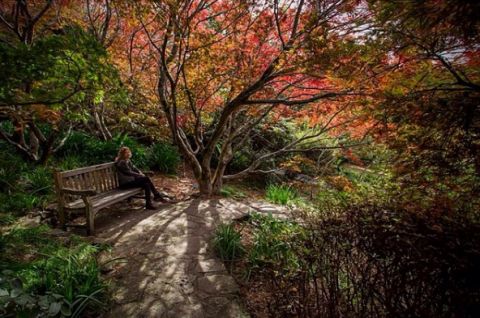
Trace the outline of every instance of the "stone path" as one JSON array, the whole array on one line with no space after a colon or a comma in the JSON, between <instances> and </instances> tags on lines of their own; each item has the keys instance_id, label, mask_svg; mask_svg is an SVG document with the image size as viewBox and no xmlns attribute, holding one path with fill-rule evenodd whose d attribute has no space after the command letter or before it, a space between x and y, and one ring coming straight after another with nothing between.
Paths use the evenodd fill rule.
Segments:
<instances>
[{"instance_id":1,"label":"stone path","mask_svg":"<svg viewBox=\"0 0 480 318\"><path fill-rule=\"evenodd\" d=\"M113 247L112 256L122 258L123 264L117 264L109 276L113 279L114 301L112 309L105 317L158 317L162 318L179 317L249 317L244 311L238 296L238 287L234 280L227 272L221 260L216 257L212 247L212 237L218 224L244 216L254 209L259 212L283 215L286 211L266 203L258 202L245 204L228 199L204 200L196 199L171 205L165 205L157 211L148 211L141 209L110 214L97 222L97 239L110 243Z\"/></svg>"}]
</instances>

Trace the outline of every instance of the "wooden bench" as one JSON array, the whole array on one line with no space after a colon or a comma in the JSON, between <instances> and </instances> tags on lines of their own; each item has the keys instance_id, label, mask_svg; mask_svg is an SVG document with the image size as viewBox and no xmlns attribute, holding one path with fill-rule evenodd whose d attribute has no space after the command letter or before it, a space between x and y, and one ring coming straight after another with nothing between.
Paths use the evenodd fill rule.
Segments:
<instances>
[{"instance_id":1,"label":"wooden bench","mask_svg":"<svg viewBox=\"0 0 480 318\"><path fill-rule=\"evenodd\" d=\"M65 230L67 226L75 226L66 223L67 218L71 213L84 211L87 221L86 226L88 235L93 235L95 230L94 225L95 214L101 209L131 197L143 194L142 188L122 189L117 188L119 185L115 165L113 162L65 171L56 171L54 175L56 192L58 199L58 206L59 220L61 225Z\"/></svg>"}]
</instances>

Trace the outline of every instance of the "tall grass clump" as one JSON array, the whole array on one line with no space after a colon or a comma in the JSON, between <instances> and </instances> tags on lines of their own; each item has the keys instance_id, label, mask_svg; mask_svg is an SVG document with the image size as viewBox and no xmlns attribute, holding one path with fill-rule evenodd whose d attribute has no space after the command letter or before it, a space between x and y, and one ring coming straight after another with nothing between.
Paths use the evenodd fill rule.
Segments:
<instances>
[{"instance_id":1,"label":"tall grass clump","mask_svg":"<svg viewBox=\"0 0 480 318\"><path fill-rule=\"evenodd\" d=\"M214 247L216 251L222 260L227 261L231 261L243 255L245 251L245 249L241 242L241 234L236 230L232 224L222 224L217 228L214 239Z\"/></svg>"},{"instance_id":2,"label":"tall grass clump","mask_svg":"<svg viewBox=\"0 0 480 318\"><path fill-rule=\"evenodd\" d=\"M285 205L297 197L297 195L295 191L288 186L282 185L271 184L267 186L265 195L267 200L273 203L278 204Z\"/></svg>"}]
</instances>

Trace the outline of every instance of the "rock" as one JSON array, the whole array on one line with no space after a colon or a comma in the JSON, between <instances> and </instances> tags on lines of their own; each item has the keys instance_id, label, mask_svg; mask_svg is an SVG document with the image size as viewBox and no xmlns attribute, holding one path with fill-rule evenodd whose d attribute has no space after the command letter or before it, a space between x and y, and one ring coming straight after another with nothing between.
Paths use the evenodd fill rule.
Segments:
<instances>
[{"instance_id":1,"label":"rock","mask_svg":"<svg viewBox=\"0 0 480 318\"><path fill-rule=\"evenodd\" d=\"M307 175L303 174L297 174L294 178L294 180L296 180L306 184L313 185L317 185L317 180Z\"/></svg>"},{"instance_id":2,"label":"rock","mask_svg":"<svg viewBox=\"0 0 480 318\"><path fill-rule=\"evenodd\" d=\"M196 266L195 271L201 273L221 272L226 270L224 265L220 260L216 259L207 259L203 260L200 260Z\"/></svg>"},{"instance_id":3,"label":"rock","mask_svg":"<svg viewBox=\"0 0 480 318\"><path fill-rule=\"evenodd\" d=\"M239 290L237 285L235 281L231 276L225 275L212 275L208 276L202 277L198 279L197 284L199 290L208 294L224 294L235 293Z\"/></svg>"}]
</instances>

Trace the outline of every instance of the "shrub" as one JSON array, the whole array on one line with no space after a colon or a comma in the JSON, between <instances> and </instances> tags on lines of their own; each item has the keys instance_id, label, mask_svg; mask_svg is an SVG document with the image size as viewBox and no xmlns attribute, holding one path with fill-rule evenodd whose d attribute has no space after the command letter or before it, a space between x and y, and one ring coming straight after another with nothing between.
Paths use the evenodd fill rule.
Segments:
<instances>
[{"instance_id":1,"label":"shrub","mask_svg":"<svg viewBox=\"0 0 480 318\"><path fill-rule=\"evenodd\" d=\"M44 206L47 202L47 198L43 196L34 195L22 192L17 192L9 195L0 193L0 212L10 212L19 214L31 210L36 207Z\"/></svg>"},{"instance_id":2,"label":"shrub","mask_svg":"<svg viewBox=\"0 0 480 318\"><path fill-rule=\"evenodd\" d=\"M156 170L165 173L174 174L181 160L180 156L176 147L166 143L157 143L150 147L147 159L148 161L148 165L152 170Z\"/></svg>"},{"instance_id":3,"label":"shrub","mask_svg":"<svg viewBox=\"0 0 480 318\"><path fill-rule=\"evenodd\" d=\"M246 147L246 150L245 148L238 151L234 152L233 157L229 165L228 166L228 171L232 173L241 171L247 168L255 158L255 153L251 149Z\"/></svg>"},{"instance_id":4,"label":"shrub","mask_svg":"<svg viewBox=\"0 0 480 318\"><path fill-rule=\"evenodd\" d=\"M90 165L113 161L117 154L118 150L121 146L126 146L130 148L133 155L132 159L138 167L143 168L147 167L147 149L133 139L126 135L120 135L114 136L111 140L105 141L99 139L82 132L73 132L59 152L59 156L66 158L72 156L76 156L80 162L83 162Z\"/></svg>"},{"instance_id":5,"label":"shrub","mask_svg":"<svg viewBox=\"0 0 480 318\"><path fill-rule=\"evenodd\" d=\"M0 233L0 253L3 253L4 251L4 247L5 249L6 243L4 237L2 233Z\"/></svg>"},{"instance_id":6,"label":"shrub","mask_svg":"<svg viewBox=\"0 0 480 318\"><path fill-rule=\"evenodd\" d=\"M76 155L68 155L65 157L60 159L58 163L56 165L57 168L64 171L66 170L70 170L82 167L87 165L87 163L83 159Z\"/></svg>"},{"instance_id":7,"label":"shrub","mask_svg":"<svg viewBox=\"0 0 480 318\"><path fill-rule=\"evenodd\" d=\"M278 317L294 316L299 317L474 317L480 308L480 281L477 277L477 270L480 265L480 225L461 219L427 219L403 210L397 210L383 206L365 205L348 208L345 213L326 217L306 219L305 235L277 235L285 230L278 224L264 224L255 240L261 255L262 274L266 277L267 289L272 291L269 306L272 315ZM287 266L284 260L289 258L295 261L296 266ZM292 269L289 273L285 268Z\"/></svg>"},{"instance_id":8,"label":"shrub","mask_svg":"<svg viewBox=\"0 0 480 318\"><path fill-rule=\"evenodd\" d=\"M214 247L221 259L225 261L231 261L241 256L245 251L245 250L241 242L241 234L235 230L234 226L230 224L222 224L217 228L214 239Z\"/></svg>"},{"instance_id":9,"label":"shrub","mask_svg":"<svg viewBox=\"0 0 480 318\"><path fill-rule=\"evenodd\" d=\"M4 143L0 141L0 192L7 192L15 189L18 181L23 171L27 169L27 165L20 156L18 156L14 150L10 147Z\"/></svg>"},{"instance_id":10,"label":"shrub","mask_svg":"<svg viewBox=\"0 0 480 318\"><path fill-rule=\"evenodd\" d=\"M295 198L297 196L294 190L293 190L288 186L287 186L271 184L267 186L266 193L265 195L267 200L273 203L278 204L285 205Z\"/></svg>"},{"instance_id":11,"label":"shrub","mask_svg":"<svg viewBox=\"0 0 480 318\"><path fill-rule=\"evenodd\" d=\"M22 176L24 187L30 194L34 195L44 195L52 193L53 185L53 174L49 168L45 167L37 166L33 170L29 171Z\"/></svg>"},{"instance_id":12,"label":"shrub","mask_svg":"<svg viewBox=\"0 0 480 318\"><path fill-rule=\"evenodd\" d=\"M275 264L284 271L290 271L298 268L298 260L291 247L290 242L294 237L303 235L303 230L297 225L288 221L280 220L270 215L266 216L258 214L252 214L252 224L256 227L254 234L253 245L248 255L249 263L252 268L259 268L263 266L269 266L269 264Z\"/></svg>"},{"instance_id":13,"label":"shrub","mask_svg":"<svg viewBox=\"0 0 480 318\"><path fill-rule=\"evenodd\" d=\"M105 288L104 284L100 281L99 274L99 267L96 260L95 255L98 251L94 246L84 243L72 249L61 249L48 257L44 264L40 269L43 275L43 283L45 289L64 296L66 300L72 303L75 302L80 295L90 295L95 294Z\"/></svg>"}]
</instances>

